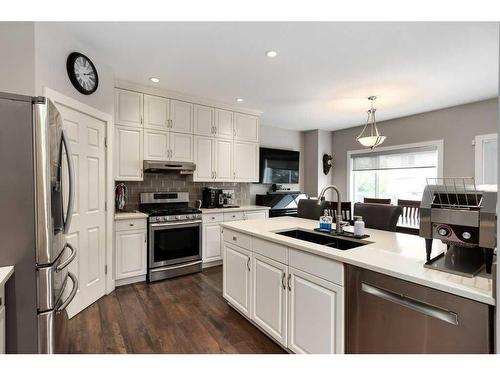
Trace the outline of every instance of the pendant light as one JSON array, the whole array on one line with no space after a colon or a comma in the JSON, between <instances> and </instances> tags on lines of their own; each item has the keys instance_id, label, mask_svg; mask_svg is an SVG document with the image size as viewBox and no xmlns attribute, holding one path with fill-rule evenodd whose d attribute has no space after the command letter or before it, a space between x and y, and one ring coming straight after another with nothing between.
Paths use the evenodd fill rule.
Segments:
<instances>
[{"instance_id":1,"label":"pendant light","mask_svg":"<svg viewBox=\"0 0 500 375\"><path fill-rule=\"evenodd\" d=\"M371 108L367 112L368 114L367 121L362 131L356 139L362 146L373 148L381 144L386 140L386 136L381 135L377 127L375 114L376 110L374 107L374 102L377 96L371 96L367 98L371 103ZM366 128L370 127L369 132Z\"/></svg>"}]
</instances>

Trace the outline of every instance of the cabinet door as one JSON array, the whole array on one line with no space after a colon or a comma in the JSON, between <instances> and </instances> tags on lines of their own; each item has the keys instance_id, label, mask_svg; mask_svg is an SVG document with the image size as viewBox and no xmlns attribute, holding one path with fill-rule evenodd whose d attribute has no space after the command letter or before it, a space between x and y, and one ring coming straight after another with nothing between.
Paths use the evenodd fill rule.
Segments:
<instances>
[{"instance_id":1,"label":"cabinet door","mask_svg":"<svg viewBox=\"0 0 500 375\"><path fill-rule=\"evenodd\" d=\"M259 117L250 115L234 112L234 139L252 142L258 142L259 138Z\"/></svg>"},{"instance_id":2,"label":"cabinet door","mask_svg":"<svg viewBox=\"0 0 500 375\"><path fill-rule=\"evenodd\" d=\"M193 104L181 101L174 100L170 100L170 112L171 126L170 130L176 132L192 134L193 132Z\"/></svg>"},{"instance_id":3,"label":"cabinet door","mask_svg":"<svg viewBox=\"0 0 500 375\"><path fill-rule=\"evenodd\" d=\"M115 126L115 180L125 181L142 180L143 178L143 129Z\"/></svg>"},{"instance_id":4,"label":"cabinet door","mask_svg":"<svg viewBox=\"0 0 500 375\"><path fill-rule=\"evenodd\" d=\"M5 354L6 349L5 345L6 341L6 336L5 338L6 333L5 316L5 306L1 306L0 309L0 354ZM3 305L3 300L2 303Z\"/></svg>"},{"instance_id":5,"label":"cabinet door","mask_svg":"<svg viewBox=\"0 0 500 375\"><path fill-rule=\"evenodd\" d=\"M215 164L215 177L216 181L234 181L233 164L233 141L228 139L217 139L216 137L215 142L214 162Z\"/></svg>"},{"instance_id":6,"label":"cabinet door","mask_svg":"<svg viewBox=\"0 0 500 375\"><path fill-rule=\"evenodd\" d=\"M225 110L219 109L215 109L215 133L216 137L220 138L233 139L234 134L234 130L233 121L234 121L233 112Z\"/></svg>"},{"instance_id":7,"label":"cabinet door","mask_svg":"<svg viewBox=\"0 0 500 375\"><path fill-rule=\"evenodd\" d=\"M168 160L169 133L155 130L145 129L144 132L144 160L157 160L164 161Z\"/></svg>"},{"instance_id":8,"label":"cabinet door","mask_svg":"<svg viewBox=\"0 0 500 375\"><path fill-rule=\"evenodd\" d=\"M221 226L217 223L212 223L208 224L203 224L203 245L202 252L203 262L209 262L218 260L222 259L221 248Z\"/></svg>"},{"instance_id":9,"label":"cabinet door","mask_svg":"<svg viewBox=\"0 0 500 375\"><path fill-rule=\"evenodd\" d=\"M237 182L258 182L259 178L258 179L259 146L257 143L238 141L234 141L234 177Z\"/></svg>"},{"instance_id":10,"label":"cabinet door","mask_svg":"<svg viewBox=\"0 0 500 375\"><path fill-rule=\"evenodd\" d=\"M214 154L214 138L212 137L194 136L194 162L196 165L196 169L193 176L193 181L213 181L214 177L213 152Z\"/></svg>"},{"instance_id":11,"label":"cabinet door","mask_svg":"<svg viewBox=\"0 0 500 375\"><path fill-rule=\"evenodd\" d=\"M244 219L247 220L262 219L266 219L268 215L267 216L267 211L248 211L244 213Z\"/></svg>"},{"instance_id":12,"label":"cabinet door","mask_svg":"<svg viewBox=\"0 0 500 375\"><path fill-rule=\"evenodd\" d=\"M224 247L223 285L223 296L231 305L240 311L244 315L250 317L251 291L251 252L236 246L229 245L225 242Z\"/></svg>"},{"instance_id":13,"label":"cabinet door","mask_svg":"<svg viewBox=\"0 0 500 375\"><path fill-rule=\"evenodd\" d=\"M169 110L170 101L168 99L156 96L144 95L144 128L148 128L162 130L168 130Z\"/></svg>"},{"instance_id":14,"label":"cabinet door","mask_svg":"<svg viewBox=\"0 0 500 375\"><path fill-rule=\"evenodd\" d=\"M170 132L170 160L182 162L193 162L193 136L189 134L178 133Z\"/></svg>"},{"instance_id":15,"label":"cabinet door","mask_svg":"<svg viewBox=\"0 0 500 375\"><path fill-rule=\"evenodd\" d=\"M214 135L215 131L214 124L214 108L198 105L194 105L194 134L199 135L203 135L207 136Z\"/></svg>"},{"instance_id":16,"label":"cabinet door","mask_svg":"<svg viewBox=\"0 0 500 375\"><path fill-rule=\"evenodd\" d=\"M253 253L252 260L252 290L251 319L261 328L281 344L287 346L287 290L285 285L287 274L287 266L258 254Z\"/></svg>"},{"instance_id":17,"label":"cabinet door","mask_svg":"<svg viewBox=\"0 0 500 375\"><path fill-rule=\"evenodd\" d=\"M131 91L119 89L115 89L115 123L119 125L138 127L142 127L143 101L143 94Z\"/></svg>"},{"instance_id":18,"label":"cabinet door","mask_svg":"<svg viewBox=\"0 0 500 375\"><path fill-rule=\"evenodd\" d=\"M116 239L115 243L116 255L116 280L135 276L146 275L146 244L147 239L145 230L134 230L132 231L120 231L116 232Z\"/></svg>"},{"instance_id":19,"label":"cabinet door","mask_svg":"<svg viewBox=\"0 0 500 375\"><path fill-rule=\"evenodd\" d=\"M344 328L343 315L343 287L337 285L293 268L289 266L289 278L288 282L289 292L288 327L288 348L296 353L323 354L343 353Z\"/></svg>"}]
</instances>

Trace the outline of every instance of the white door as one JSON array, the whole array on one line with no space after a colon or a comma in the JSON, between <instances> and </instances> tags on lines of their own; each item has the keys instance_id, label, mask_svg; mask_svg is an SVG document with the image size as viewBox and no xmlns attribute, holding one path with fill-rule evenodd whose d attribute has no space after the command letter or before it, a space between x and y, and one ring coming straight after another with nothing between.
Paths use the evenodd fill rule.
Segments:
<instances>
[{"instance_id":1,"label":"white door","mask_svg":"<svg viewBox=\"0 0 500 375\"><path fill-rule=\"evenodd\" d=\"M216 131L215 133L216 137L229 139L233 139L234 134L233 119L233 113L234 112L220 109L215 109L215 127Z\"/></svg>"},{"instance_id":2,"label":"white door","mask_svg":"<svg viewBox=\"0 0 500 375\"><path fill-rule=\"evenodd\" d=\"M266 219L267 217L267 211L248 211L244 213L244 219L247 220L262 219Z\"/></svg>"},{"instance_id":3,"label":"white door","mask_svg":"<svg viewBox=\"0 0 500 375\"><path fill-rule=\"evenodd\" d=\"M224 298L243 314L248 317L250 316L251 292L251 252L236 246L224 244L223 288L223 294Z\"/></svg>"},{"instance_id":4,"label":"white door","mask_svg":"<svg viewBox=\"0 0 500 375\"><path fill-rule=\"evenodd\" d=\"M146 274L147 242L146 231L143 229L140 230L122 231L116 232L115 237L116 261L116 278L117 280L130 277L144 275Z\"/></svg>"},{"instance_id":5,"label":"white door","mask_svg":"<svg viewBox=\"0 0 500 375\"><path fill-rule=\"evenodd\" d=\"M258 117L246 114L238 113L234 112L234 139L252 142L258 142L259 138L259 121Z\"/></svg>"},{"instance_id":6,"label":"white door","mask_svg":"<svg viewBox=\"0 0 500 375\"><path fill-rule=\"evenodd\" d=\"M193 162L193 136L189 134L186 134L170 132L170 139L169 143L170 155L170 160L182 162Z\"/></svg>"},{"instance_id":7,"label":"white door","mask_svg":"<svg viewBox=\"0 0 500 375\"><path fill-rule=\"evenodd\" d=\"M136 128L116 126L115 129L115 179L121 181L142 181L143 177L143 130Z\"/></svg>"},{"instance_id":8,"label":"white door","mask_svg":"<svg viewBox=\"0 0 500 375\"><path fill-rule=\"evenodd\" d=\"M171 130L175 132L187 133L192 134L193 130L193 104L181 101L174 100L170 100L170 110L171 126Z\"/></svg>"},{"instance_id":9,"label":"white door","mask_svg":"<svg viewBox=\"0 0 500 375\"><path fill-rule=\"evenodd\" d=\"M162 130L168 130L169 112L169 99L164 98L155 96L144 95L144 128L148 128Z\"/></svg>"},{"instance_id":10,"label":"white door","mask_svg":"<svg viewBox=\"0 0 500 375\"><path fill-rule=\"evenodd\" d=\"M259 178L258 177L259 147L258 143L238 141L234 141L234 172L235 180L239 182L258 182Z\"/></svg>"},{"instance_id":11,"label":"white door","mask_svg":"<svg viewBox=\"0 0 500 375\"><path fill-rule=\"evenodd\" d=\"M296 353L325 354L343 353L343 342L344 338L343 327L343 287L290 267L288 284L289 288L288 333L288 348Z\"/></svg>"},{"instance_id":12,"label":"white door","mask_svg":"<svg viewBox=\"0 0 500 375\"><path fill-rule=\"evenodd\" d=\"M253 253L252 264L252 293L251 318L256 324L270 335L281 344L286 347L287 343L287 297L288 295L286 287L287 266L258 254Z\"/></svg>"},{"instance_id":13,"label":"white door","mask_svg":"<svg viewBox=\"0 0 500 375\"><path fill-rule=\"evenodd\" d=\"M57 107L63 119L63 127L66 131L70 142L75 172L75 192L74 213L72 217L70 232L67 237L68 242L74 245L77 250L77 256L68 269L75 274L79 281L79 287L75 298L72 303L68 306L67 311L70 318L94 302L105 294L106 236L106 213L105 209L106 199L106 172L105 163L106 157L105 144L106 126L104 122L58 103ZM67 184L68 177L66 172L62 183ZM62 170L68 171L65 165Z\"/></svg>"},{"instance_id":14,"label":"white door","mask_svg":"<svg viewBox=\"0 0 500 375\"><path fill-rule=\"evenodd\" d=\"M115 124L123 125L125 126L142 127L143 101L143 94L131 91L119 89L115 89Z\"/></svg>"},{"instance_id":15,"label":"white door","mask_svg":"<svg viewBox=\"0 0 500 375\"><path fill-rule=\"evenodd\" d=\"M215 172L215 177L216 181L234 181L233 160L233 141L228 139L221 139L215 138L215 150L214 154Z\"/></svg>"},{"instance_id":16,"label":"white door","mask_svg":"<svg viewBox=\"0 0 500 375\"><path fill-rule=\"evenodd\" d=\"M207 224L203 224L203 234L202 232L203 246L202 245L203 252L202 256L203 258L203 262L209 262L219 260L222 258L221 253L221 227L219 223L211 223Z\"/></svg>"},{"instance_id":17,"label":"white door","mask_svg":"<svg viewBox=\"0 0 500 375\"><path fill-rule=\"evenodd\" d=\"M210 107L198 105L194 105L194 134L199 135L203 135L207 136L214 135L215 131L214 122L214 109Z\"/></svg>"},{"instance_id":18,"label":"white door","mask_svg":"<svg viewBox=\"0 0 500 375\"><path fill-rule=\"evenodd\" d=\"M194 136L194 163L196 164L196 168L193 177L194 181L213 181L214 177L214 165L213 161L214 145L214 138L212 137Z\"/></svg>"},{"instance_id":19,"label":"white door","mask_svg":"<svg viewBox=\"0 0 500 375\"><path fill-rule=\"evenodd\" d=\"M167 132L160 131L148 129L144 129L144 160L154 160L165 161L169 159L168 151L169 141L169 133Z\"/></svg>"}]
</instances>

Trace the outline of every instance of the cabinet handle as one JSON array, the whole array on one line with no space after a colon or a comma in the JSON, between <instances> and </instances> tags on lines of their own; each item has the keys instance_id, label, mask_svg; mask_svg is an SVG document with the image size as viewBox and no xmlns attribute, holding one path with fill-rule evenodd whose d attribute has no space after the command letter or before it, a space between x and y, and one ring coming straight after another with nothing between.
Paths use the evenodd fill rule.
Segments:
<instances>
[{"instance_id":1,"label":"cabinet handle","mask_svg":"<svg viewBox=\"0 0 500 375\"><path fill-rule=\"evenodd\" d=\"M173 120L170 119L168 120L169 128L173 128Z\"/></svg>"},{"instance_id":2,"label":"cabinet handle","mask_svg":"<svg viewBox=\"0 0 500 375\"><path fill-rule=\"evenodd\" d=\"M141 114L140 119L140 124L143 124L143 118Z\"/></svg>"},{"instance_id":3,"label":"cabinet handle","mask_svg":"<svg viewBox=\"0 0 500 375\"><path fill-rule=\"evenodd\" d=\"M282 278L281 280L283 289L286 290L285 280L286 276L286 273L284 273L282 274Z\"/></svg>"},{"instance_id":4,"label":"cabinet handle","mask_svg":"<svg viewBox=\"0 0 500 375\"><path fill-rule=\"evenodd\" d=\"M141 168L140 173L140 177L143 178L143 171Z\"/></svg>"},{"instance_id":5,"label":"cabinet handle","mask_svg":"<svg viewBox=\"0 0 500 375\"><path fill-rule=\"evenodd\" d=\"M237 173L233 172L233 179L236 179L236 174Z\"/></svg>"},{"instance_id":6,"label":"cabinet handle","mask_svg":"<svg viewBox=\"0 0 500 375\"><path fill-rule=\"evenodd\" d=\"M215 220L215 217L211 217L212 220Z\"/></svg>"},{"instance_id":7,"label":"cabinet handle","mask_svg":"<svg viewBox=\"0 0 500 375\"><path fill-rule=\"evenodd\" d=\"M214 174L214 178L217 178L217 173L215 170Z\"/></svg>"},{"instance_id":8,"label":"cabinet handle","mask_svg":"<svg viewBox=\"0 0 500 375\"><path fill-rule=\"evenodd\" d=\"M249 272L250 270L250 257L248 257L247 262L247 268Z\"/></svg>"},{"instance_id":9,"label":"cabinet handle","mask_svg":"<svg viewBox=\"0 0 500 375\"><path fill-rule=\"evenodd\" d=\"M237 241L237 237L235 236L233 236L233 241ZM233 215L233 217L234 217L234 216Z\"/></svg>"},{"instance_id":10,"label":"cabinet handle","mask_svg":"<svg viewBox=\"0 0 500 375\"><path fill-rule=\"evenodd\" d=\"M288 290L291 291L291 274L289 274L287 280Z\"/></svg>"},{"instance_id":11,"label":"cabinet handle","mask_svg":"<svg viewBox=\"0 0 500 375\"><path fill-rule=\"evenodd\" d=\"M135 225L132 223L130 223L129 226L132 227Z\"/></svg>"}]
</instances>

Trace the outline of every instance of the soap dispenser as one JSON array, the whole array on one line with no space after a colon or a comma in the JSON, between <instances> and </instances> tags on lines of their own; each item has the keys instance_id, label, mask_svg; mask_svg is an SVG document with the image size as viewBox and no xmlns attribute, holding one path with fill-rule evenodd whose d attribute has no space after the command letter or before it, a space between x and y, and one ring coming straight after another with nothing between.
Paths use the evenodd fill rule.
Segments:
<instances>
[{"instance_id":1,"label":"soap dispenser","mask_svg":"<svg viewBox=\"0 0 500 375\"><path fill-rule=\"evenodd\" d=\"M332 229L332 217L328 214L328 210L324 210L324 212L323 216L320 217L320 229L321 231L330 232Z\"/></svg>"}]
</instances>

